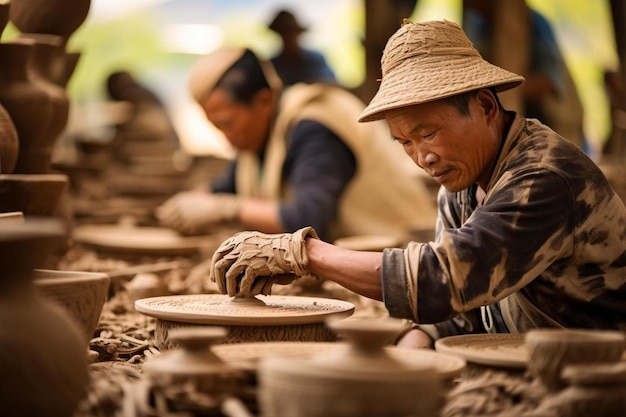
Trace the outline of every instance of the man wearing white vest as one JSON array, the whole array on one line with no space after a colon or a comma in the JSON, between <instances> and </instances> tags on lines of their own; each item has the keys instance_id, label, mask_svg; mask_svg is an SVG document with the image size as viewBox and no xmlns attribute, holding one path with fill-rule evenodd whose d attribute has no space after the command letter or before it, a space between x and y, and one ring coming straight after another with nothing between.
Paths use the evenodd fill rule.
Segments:
<instances>
[{"instance_id":1,"label":"man wearing white vest","mask_svg":"<svg viewBox=\"0 0 626 417\"><path fill-rule=\"evenodd\" d=\"M385 123L361 124L356 119L365 106L360 100L341 87L322 84L298 84L284 89L271 64L258 58L251 50L244 48L222 48L199 59L190 72L189 86L192 96L202 108L208 120L222 131L238 153L223 177L217 179L207 190L182 192L169 199L156 212L162 224L188 234L202 233L218 223L235 222L245 229L253 229L269 233L293 232L305 226L313 226L320 238L329 241L348 236L363 235L379 235L403 237L415 230L433 228L436 220L436 206L426 185L398 147L394 146Z\"/></svg>"}]
</instances>

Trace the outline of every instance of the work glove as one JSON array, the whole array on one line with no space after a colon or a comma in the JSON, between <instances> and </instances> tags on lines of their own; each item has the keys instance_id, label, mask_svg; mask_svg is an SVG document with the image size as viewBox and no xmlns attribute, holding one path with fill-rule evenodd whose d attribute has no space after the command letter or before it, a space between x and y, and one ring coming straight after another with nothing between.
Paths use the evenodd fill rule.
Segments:
<instances>
[{"instance_id":1,"label":"work glove","mask_svg":"<svg viewBox=\"0 0 626 417\"><path fill-rule=\"evenodd\" d=\"M273 284L285 285L289 284L299 277L312 276L307 270L308 264L308 258L305 247L305 238L310 237L319 239L315 230L311 227L305 227L293 233L273 234L266 234L254 231L240 232L223 242L213 255L210 270L210 279L216 282L220 292L237 297L251 297L258 294L270 295Z\"/></svg>"},{"instance_id":2,"label":"work glove","mask_svg":"<svg viewBox=\"0 0 626 417\"><path fill-rule=\"evenodd\" d=\"M233 194L222 193L213 194L202 191L187 191L176 194L156 209L155 214L161 225L175 230L185 235L195 235L209 232L212 226L219 223L232 221L237 218L240 206L240 198Z\"/></svg>"}]
</instances>

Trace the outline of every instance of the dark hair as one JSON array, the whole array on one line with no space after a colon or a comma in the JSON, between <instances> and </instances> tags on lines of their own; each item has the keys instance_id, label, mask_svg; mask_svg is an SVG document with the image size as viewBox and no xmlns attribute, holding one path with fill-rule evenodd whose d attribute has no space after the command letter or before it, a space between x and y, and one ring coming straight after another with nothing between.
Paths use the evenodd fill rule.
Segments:
<instances>
[{"instance_id":1,"label":"dark hair","mask_svg":"<svg viewBox=\"0 0 626 417\"><path fill-rule=\"evenodd\" d=\"M468 117L470 116L469 107L469 102L471 98L475 97L480 89L467 92L445 98L444 100L456 108L459 113L464 116ZM486 88L494 95L499 109L503 111L503 107L498 96L495 87Z\"/></svg>"},{"instance_id":2,"label":"dark hair","mask_svg":"<svg viewBox=\"0 0 626 417\"><path fill-rule=\"evenodd\" d=\"M258 59L254 52L248 49L244 53L242 57L230 68L226 71L215 87L225 90L230 99L234 102L249 105L258 91L266 88L270 88Z\"/></svg>"}]
</instances>

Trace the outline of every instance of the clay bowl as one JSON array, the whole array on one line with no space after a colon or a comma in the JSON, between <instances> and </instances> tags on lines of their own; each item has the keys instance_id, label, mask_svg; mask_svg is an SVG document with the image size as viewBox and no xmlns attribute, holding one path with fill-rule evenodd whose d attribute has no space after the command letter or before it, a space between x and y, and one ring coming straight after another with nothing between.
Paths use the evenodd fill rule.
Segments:
<instances>
[{"instance_id":1,"label":"clay bowl","mask_svg":"<svg viewBox=\"0 0 626 417\"><path fill-rule=\"evenodd\" d=\"M66 175L58 174L8 174L6 175L0 175L0 212L11 212L20 211L26 216L40 216L45 217L52 216L58 208L61 198L67 187L69 179Z\"/></svg>"},{"instance_id":2,"label":"clay bowl","mask_svg":"<svg viewBox=\"0 0 626 417\"><path fill-rule=\"evenodd\" d=\"M110 277L105 273L35 269L34 285L45 297L62 305L79 324L87 340L91 340L97 327L104 304L107 298L110 284Z\"/></svg>"},{"instance_id":3,"label":"clay bowl","mask_svg":"<svg viewBox=\"0 0 626 417\"><path fill-rule=\"evenodd\" d=\"M621 360L626 346L626 341L624 333L618 331L583 329L535 329L526 333L525 341L529 354L528 369L532 375L539 379L549 390L555 391L566 386L560 374L565 366L576 364L596 364L615 363Z\"/></svg>"}]
</instances>

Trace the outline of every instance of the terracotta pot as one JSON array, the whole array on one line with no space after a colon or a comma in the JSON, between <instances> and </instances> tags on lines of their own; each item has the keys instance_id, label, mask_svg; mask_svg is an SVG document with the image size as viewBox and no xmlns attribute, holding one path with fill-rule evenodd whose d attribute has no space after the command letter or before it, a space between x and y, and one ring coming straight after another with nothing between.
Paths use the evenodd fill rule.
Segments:
<instances>
[{"instance_id":1,"label":"terracotta pot","mask_svg":"<svg viewBox=\"0 0 626 417\"><path fill-rule=\"evenodd\" d=\"M10 175L0 175L0 212L21 211L26 217L30 216L47 217L52 216L56 213L61 201L61 199L68 186L68 179L67 175L55 174L20 175L14 174Z\"/></svg>"},{"instance_id":2,"label":"terracotta pot","mask_svg":"<svg viewBox=\"0 0 626 417\"><path fill-rule=\"evenodd\" d=\"M0 174L11 174L15 167L17 160L19 148L19 144L18 135L10 116L4 107L0 103Z\"/></svg>"},{"instance_id":3,"label":"terracotta pot","mask_svg":"<svg viewBox=\"0 0 626 417\"><path fill-rule=\"evenodd\" d=\"M64 52L64 65L61 71L57 73L51 75L51 80L61 87L66 87L69 81L75 70L81 55L81 52Z\"/></svg>"},{"instance_id":4,"label":"terracotta pot","mask_svg":"<svg viewBox=\"0 0 626 417\"><path fill-rule=\"evenodd\" d=\"M561 376L561 372L567 365L588 364L616 363L621 359L625 349L626 341L624 333L616 330L578 329L534 329L527 332L524 339L529 353L528 369L531 375L539 379L549 391L558 391L566 385Z\"/></svg>"},{"instance_id":5,"label":"terracotta pot","mask_svg":"<svg viewBox=\"0 0 626 417\"><path fill-rule=\"evenodd\" d=\"M34 283L36 287L46 298L55 302L65 308L80 326L86 340L92 340L97 327L104 304L108 297L110 282L110 277L104 273L73 271L64 271L44 269L35 269Z\"/></svg>"},{"instance_id":6,"label":"terracotta pot","mask_svg":"<svg viewBox=\"0 0 626 417\"><path fill-rule=\"evenodd\" d=\"M63 72L66 63L64 53L63 40L60 36L54 35L49 35L22 33L19 38L34 40L31 55L29 69L32 81L38 84L49 96L52 106L52 116L46 131L46 135L42 142L49 146L51 153L61 134L64 130L68 120L70 103L65 88L60 86L53 81L54 76Z\"/></svg>"},{"instance_id":7,"label":"terracotta pot","mask_svg":"<svg viewBox=\"0 0 626 417\"><path fill-rule=\"evenodd\" d=\"M10 7L10 0L0 0L0 36L2 35L3 31L8 23L9 19Z\"/></svg>"},{"instance_id":8,"label":"terracotta pot","mask_svg":"<svg viewBox=\"0 0 626 417\"><path fill-rule=\"evenodd\" d=\"M24 39L18 39L13 41L0 43L0 101L10 115L17 132L19 140L19 151L14 173L24 173L39 174L47 172L50 162L52 147L50 143L45 143L48 138L47 134L53 114L52 102L48 93L37 83L33 81L28 70L34 41Z\"/></svg>"},{"instance_id":9,"label":"terracotta pot","mask_svg":"<svg viewBox=\"0 0 626 417\"><path fill-rule=\"evenodd\" d=\"M319 417L416 416L438 416L444 403L444 390L440 379L433 367L402 362L390 355L384 348L401 330L405 324L394 320L380 321L348 319L327 322L331 328L347 339L350 343L338 343L336 349L323 352L310 359L269 357L261 359L258 370L259 388L257 393L262 417L290 416Z\"/></svg>"},{"instance_id":10,"label":"terracotta pot","mask_svg":"<svg viewBox=\"0 0 626 417\"><path fill-rule=\"evenodd\" d=\"M4 223L0 232L0 332L0 400L3 415L20 416L70 416L86 393L89 382L86 351L87 345L80 329L66 311L38 294L33 283L33 267L44 264L51 250L64 239L66 233L60 222L51 220L29 219L22 223Z\"/></svg>"},{"instance_id":11,"label":"terracotta pot","mask_svg":"<svg viewBox=\"0 0 626 417\"><path fill-rule=\"evenodd\" d=\"M91 4L91 0L12 0L10 12L10 18L14 25L23 33L32 33L53 34L61 36L67 41L72 34L77 30L87 17Z\"/></svg>"}]
</instances>

